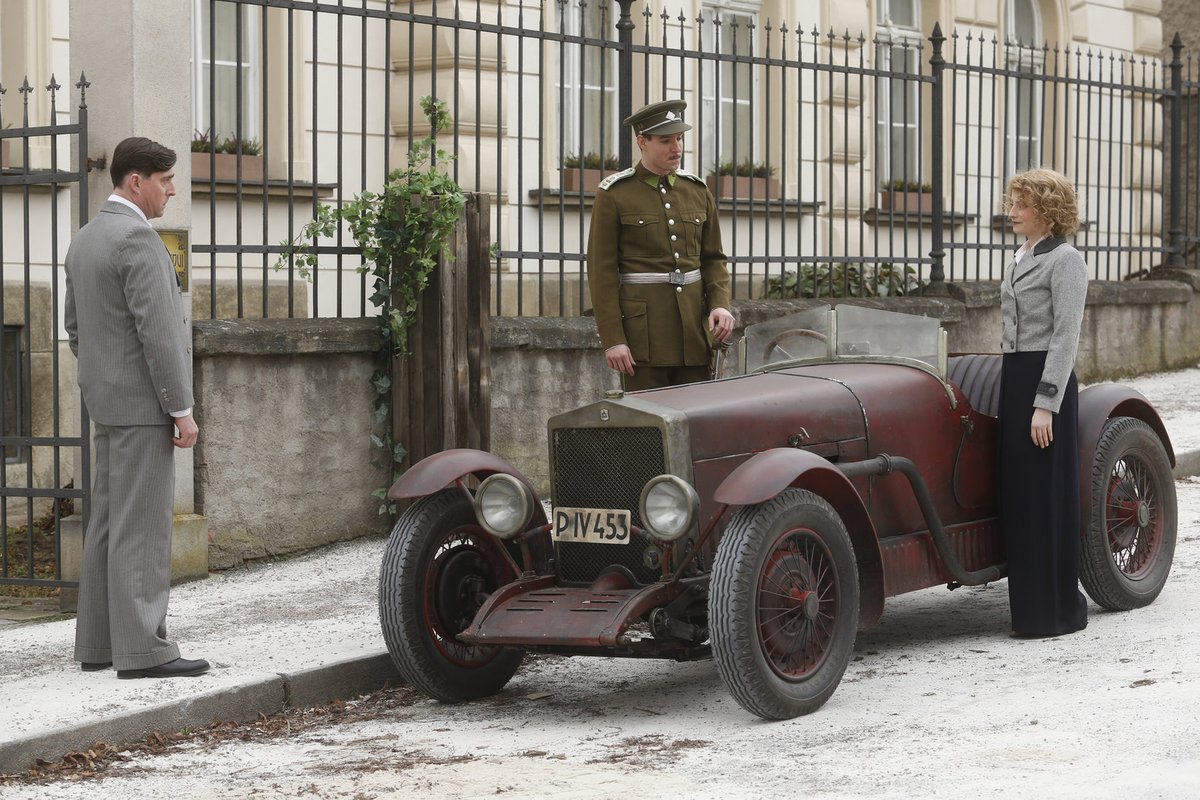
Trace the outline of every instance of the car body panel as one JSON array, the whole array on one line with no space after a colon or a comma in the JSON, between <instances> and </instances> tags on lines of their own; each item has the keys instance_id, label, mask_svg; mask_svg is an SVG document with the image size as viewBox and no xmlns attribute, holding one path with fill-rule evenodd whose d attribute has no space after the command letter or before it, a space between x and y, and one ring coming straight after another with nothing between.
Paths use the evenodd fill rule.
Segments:
<instances>
[{"instance_id":1,"label":"car body panel","mask_svg":"<svg viewBox=\"0 0 1200 800\"><path fill-rule=\"evenodd\" d=\"M750 374L703 383L612 396L551 418L548 429L553 498L555 506L630 510L633 532L628 545L551 542L544 516L534 520L525 540L525 575L491 594L460 638L472 644L531 647L555 652L687 658L705 654L697 642L636 633L654 613L682 614L681 629L702 630L691 596L706 593L708 574L730 517L740 508L767 502L789 487L809 490L833 506L851 538L859 577L859 629L874 625L883 614L884 598L956 580L945 562L948 557L973 574L992 567L979 582L1003 574L1003 547L998 523L995 490L997 419L993 415L998 397L999 356L972 354L957 372L946 358L944 333L934 338L922 322L921 352L907 358L892 340L889 319L841 347L837 313L809 313L796 342L773 345L788 324L775 322L760 349L765 359L775 347L794 360L779 364L762 363ZM637 500L645 482L664 471L691 483L701 505L692 531L675 543L662 543L643 527ZM454 449L422 461L395 483L388 496L403 499L431 493L466 477L506 472L528 483L511 464L489 453ZM1145 420L1154 430L1175 462L1164 426L1145 398L1125 387L1107 385L1086 388L1080 395L1080 464L1090 465L1098 436L1108 418L1124 414ZM1085 521L1091 503L1087 469L1081 470ZM906 477L886 466L889 460L912 462ZM939 550L931 526L944 531L950 552ZM860 308L846 319L877 322ZM924 510L917 499L918 482L930 499ZM945 376L970 374L961 387ZM937 338L939 353L925 353ZM818 354L796 360L798 351Z\"/></svg>"}]
</instances>

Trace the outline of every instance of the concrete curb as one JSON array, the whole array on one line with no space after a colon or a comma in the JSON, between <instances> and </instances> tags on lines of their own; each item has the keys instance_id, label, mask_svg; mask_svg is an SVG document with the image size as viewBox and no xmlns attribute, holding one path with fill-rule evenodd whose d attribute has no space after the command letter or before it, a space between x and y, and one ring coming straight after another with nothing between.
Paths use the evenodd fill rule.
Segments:
<instances>
[{"instance_id":1,"label":"concrete curb","mask_svg":"<svg viewBox=\"0 0 1200 800\"><path fill-rule=\"evenodd\" d=\"M1173 471L1173 478L1178 479L1200 475L1200 450L1194 450L1180 453L1176 453L1176 465Z\"/></svg>"},{"instance_id":2,"label":"concrete curb","mask_svg":"<svg viewBox=\"0 0 1200 800\"><path fill-rule=\"evenodd\" d=\"M347 699L398 683L400 679L387 653L381 653L348 659L294 672L266 674L238 685L80 725L0 744L0 774L24 773L38 758L53 762L70 752L86 750L98 741L121 750L153 732L205 727L215 721L246 721L292 708L305 708L341 698Z\"/></svg>"}]
</instances>

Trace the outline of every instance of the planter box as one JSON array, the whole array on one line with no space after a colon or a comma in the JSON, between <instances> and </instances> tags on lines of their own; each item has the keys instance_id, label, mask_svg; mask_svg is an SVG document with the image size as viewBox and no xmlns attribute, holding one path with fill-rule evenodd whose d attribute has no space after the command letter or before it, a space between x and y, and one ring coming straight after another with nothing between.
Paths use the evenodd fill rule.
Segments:
<instances>
[{"instance_id":1,"label":"planter box","mask_svg":"<svg viewBox=\"0 0 1200 800\"><path fill-rule=\"evenodd\" d=\"M779 180L772 177L753 177L726 175L710 175L705 179L709 189L717 199L725 199L736 198L741 200L754 198L755 200L779 198Z\"/></svg>"},{"instance_id":2,"label":"planter box","mask_svg":"<svg viewBox=\"0 0 1200 800\"><path fill-rule=\"evenodd\" d=\"M193 183L217 181L233 182L237 180L238 156L234 154L222 153L215 154L215 163L210 174L210 160L214 154L191 152L192 178ZM247 183L262 183L264 179L264 160L262 156L241 155L241 180Z\"/></svg>"},{"instance_id":3,"label":"planter box","mask_svg":"<svg viewBox=\"0 0 1200 800\"><path fill-rule=\"evenodd\" d=\"M906 191L900 192L883 191L880 195L880 210L898 213L923 214L931 214L933 210L933 193L913 192Z\"/></svg>"},{"instance_id":4,"label":"planter box","mask_svg":"<svg viewBox=\"0 0 1200 800\"><path fill-rule=\"evenodd\" d=\"M561 188L564 193L595 192L600 182L607 173L603 170L597 169L584 169L564 167L560 169L561 181Z\"/></svg>"}]
</instances>

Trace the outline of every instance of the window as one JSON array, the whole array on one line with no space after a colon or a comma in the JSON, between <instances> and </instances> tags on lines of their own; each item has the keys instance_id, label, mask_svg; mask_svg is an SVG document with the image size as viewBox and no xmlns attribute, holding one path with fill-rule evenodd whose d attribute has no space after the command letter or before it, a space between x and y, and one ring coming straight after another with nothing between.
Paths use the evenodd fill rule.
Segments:
<instances>
[{"instance_id":1,"label":"window","mask_svg":"<svg viewBox=\"0 0 1200 800\"><path fill-rule=\"evenodd\" d=\"M207 131L215 138L235 136L245 139L257 138L259 134L259 52L261 36L259 11L256 7L218 0L195 0L194 80L195 84L195 129L202 132ZM209 90L215 82L215 104ZM240 95L240 122L238 103Z\"/></svg>"},{"instance_id":2,"label":"window","mask_svg":"<svg viewBox=\"0 0 1200 800\"><path fill-rule=\"evenodd\" d=\"M1007 79L1005 170L1006 180L1016 173L1041 165L1041 143L1043 83L1036 78L1044 73L1044 52L1041 48L1042 38L1042 25L1037 3L1032 0L1012 0L1008 3L1006 48L1007 67L1014 75Z\"/></svg>"},{"instance_id":3,"label":"window","mask_svg":"<svg viewBox=\"0 0 1200 800\"><path fill-rule=\"evenodd\" d=\"M22 328L18 326L6 326L3 329L0 357L3 363L1 379L3 390L2 426L0 424L0 436L21 436L28 435L28 406L24 382L26 372L22 349ZM16 446L2 447L4 460L10 462L20 460L23 454L23 448Z\"/></svg>"},{"instance_id":4,"label":"window","mask_svg":"<svg viewBox=\"0 0 1200 800\"><path fill-rule=\"evenodd\" d=\"M701 174L711 171L720 163L756 161L758 156L757 117L754 100L756 81L755 69L750 64L727 61L704 60L702 64L701 87L701 161L699 165ZM701 48L704 52L744 56L754 54L756 18L753 12L745 8L733 10L706 6L701 35Z\"/></svg>"},{"instance_id":5,"label":"window","mask_svg":"<svg viewBox=\"0 0 1200 800\"><path fill-rule=\"evenodd\" d=\"M920 0L879 0L877 8L876 63L878 70L898 77L880 77L876 83L876 166L881 182L902 181L921 181L921 167L919 155L919 82L914 78L920 74L922 35L920 29Z\"/></svg>"},{"instance_id":6,"label":"window","mask_svg":"<svg viewBox=\"0 0 1200 800\"><path fill-rule=\"evenodd\" d=\"M560 48L561 68L557 75L559 107L562 111L563 153L569 155L597 154L602 160L616 155L619 148L619 123L617 109L617 51L594 45L568 44ZM602 2L581 2L577 0L559 0L560 27L563 32L591 39L611 39L615 33L615 20L610 4Z\"/></svg>"}]
</instances>

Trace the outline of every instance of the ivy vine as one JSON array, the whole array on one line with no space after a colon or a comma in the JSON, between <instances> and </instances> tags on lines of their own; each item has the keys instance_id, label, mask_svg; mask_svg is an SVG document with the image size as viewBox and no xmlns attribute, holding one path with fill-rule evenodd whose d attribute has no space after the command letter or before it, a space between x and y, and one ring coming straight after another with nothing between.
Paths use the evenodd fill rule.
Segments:
<instances>
[{"instance_id":1,"label":"ivy vine","mask_svg":"<svg viewBox=\"0 0 1200 800\"><path fill-rule=\"evenodd\" d=\"M394 356L408 353L408 329L415 319L419 298L445 249L467 200L464 191L444 169L454 158L437 147L436 135L450 126L451 120L446 104L426 95L419 103L430 127L428 136L413 143L405 166L391 171L380 192L364 191L339 207L322 204L295 239L282 243L286 249L275 266L278 270L290 256L299 274L307 280L318 265L317 239L333 237L344 222L362 254L363 264L357 269L374 277L370 301L379 311L380 329ZM374 373L370 380L375 392L374 421L378 426L390 418L392 378L390 361L388 367ZM386 431L382 436L371 432L371 442L391 455L393 482L408 451ZM396 513L395 504L386 500L387 486L371 492L382 501L378 513Z\"/></svg>"}]
</instances>

